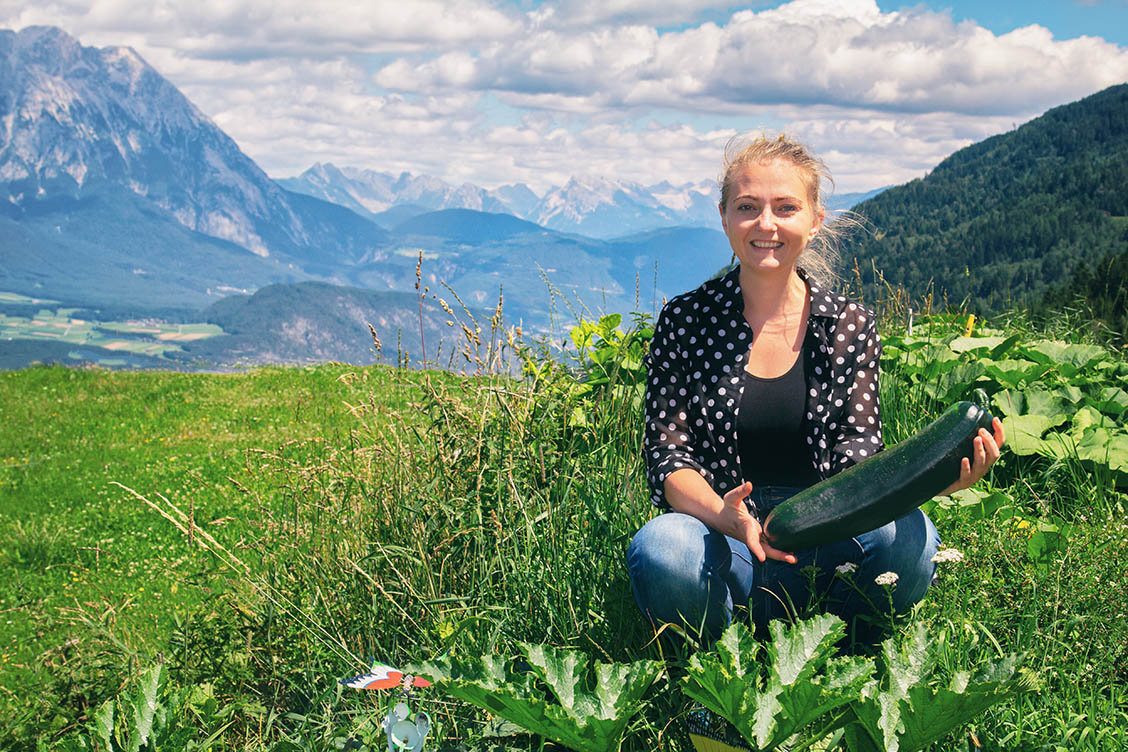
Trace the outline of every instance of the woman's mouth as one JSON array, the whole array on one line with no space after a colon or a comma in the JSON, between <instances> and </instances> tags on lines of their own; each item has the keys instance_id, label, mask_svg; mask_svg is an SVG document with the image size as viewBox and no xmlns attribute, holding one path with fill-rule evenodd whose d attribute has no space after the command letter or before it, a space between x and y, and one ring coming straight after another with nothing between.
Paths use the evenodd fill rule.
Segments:
<instances>
[{"instance_id":1,"label":"woman's mouth","mask_svg":"<svg viewBox=\"0 0 1128 752\"><path fill-rule=\"evenodd\" d=\"M757 241L751 241L751 245L756 248L769 249L782 247L783 243L779 241Z\"/></svg>"}]
</instances>

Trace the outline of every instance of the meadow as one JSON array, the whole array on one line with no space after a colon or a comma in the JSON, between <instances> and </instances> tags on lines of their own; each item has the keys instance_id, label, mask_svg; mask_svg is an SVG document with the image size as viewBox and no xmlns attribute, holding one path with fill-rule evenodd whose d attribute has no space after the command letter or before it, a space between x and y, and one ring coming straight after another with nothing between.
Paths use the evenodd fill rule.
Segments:
<instances>
[{"instance_id":1,"label":"meadow","mask_svg":"<svg viewBox=\"0 0 1128 752\"><path fill-rule=\"evenodd\" d=\"M67 346L67 357L77 365L81 362L92 362L107 368L124 367L135 363L128 356L132 354L154 359L153 365L165 364L172 369L176 364L164 360L169 354L183 351L178 343L195 341L224 334L217 325L198 323L168 323L156 321L99 321L76 317L77 308L42 308L28 315L0 314L0 340L18 340L24 345L47 342ZM0 304L35 307L56 302L31 298L13 293L0 291Z\"/></svg>"},{"instance_id":2,"label":"meadow","mask_svg":"<svg viewBox=\"0 0 1128 752\"><path fill-rule=\"evenodd\" d=\"M262 369L235 375L117 372L39 367L0 375L0 747L20 750L130 748L148 706L147 749L286 750L386 749L380 726L390 695L344 688L336 680L362 672L371 658L409 669L525 654L510 670L514 681L530 673L528 645L571 649L596 662L661 661L656 681L623 715L623 750L689 750L681 722L690 703L687 656L666 650L636 609L622 559L631 535L650 517L640 456L642 355L649 333L646 319L585 321L575 330L571 364L550 357L543 345L514 343L470 359L468 374L379 366ZM969 327L965 317L938 315L916 320L910 335L903 310L884 316L883 404L887 443L906 438L957 399L979 398L1006 420L1010 447L985 483L927 506L947 545L962 553L897 633L921 639L933 653L930 686L954 686L1008 654L1020 657L1020 676L1003 699L938 740L930 749L1120 750L1128 747L1128 528L1124 488L1128 486L1128 365L1123 354L1083 339L1083 326L1041 332L1018 320ZM427 748L451 750L537 750L562 748L495 712L486 713L437 687L420 691L412 702L440 723ZM525 365L520 378L484 369L500 355L514 355ZM805 739L797 748L835 748L844 738ZM546 685L532 684L542 703Z\"/></svg>"}]
</instances>

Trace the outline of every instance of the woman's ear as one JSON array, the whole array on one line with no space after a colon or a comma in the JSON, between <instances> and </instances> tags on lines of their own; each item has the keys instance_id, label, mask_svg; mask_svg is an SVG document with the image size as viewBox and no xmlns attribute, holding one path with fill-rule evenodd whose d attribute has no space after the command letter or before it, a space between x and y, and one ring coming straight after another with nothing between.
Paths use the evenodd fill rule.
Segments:
<instances>
[{"instance_id":1,"label":"woman's ear","mask_svg":"<svg viewBox=\"0 0 1128 752\"><path fill-rule=\"evenodd\" d=\"M817 214L817 220L808 233L808 242L816 236L821 228L822 224L825 219L825 207L819 206Z\"/></svg>"}]
</instances>

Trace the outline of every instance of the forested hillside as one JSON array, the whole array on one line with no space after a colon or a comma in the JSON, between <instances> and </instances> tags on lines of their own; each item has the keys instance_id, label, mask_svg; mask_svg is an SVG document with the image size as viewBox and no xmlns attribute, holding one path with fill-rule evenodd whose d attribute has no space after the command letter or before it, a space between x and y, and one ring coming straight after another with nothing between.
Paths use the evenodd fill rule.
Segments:
<instances>
[{"instance_id":1,"label":"forested hillside","mask_svg":"<svg viewBox=\"0 0 1128 752\"><path fill-rule=\"evenodd\" d=\"M873 226L850 241L844 254L849 266L855 262L870 293L883 281L904 287L915 298L933 291L938 298L957 305L966 301L971 311L994 312L1040 299L1048 290L1066 281L1083 260L1093 265L1128 248L1128 100L1128 85L1118 85L1079 101L1052 110L1013 131L986 140L954 153L924 178L887 190L854 208Z\"/></svg>"}]
</instances>

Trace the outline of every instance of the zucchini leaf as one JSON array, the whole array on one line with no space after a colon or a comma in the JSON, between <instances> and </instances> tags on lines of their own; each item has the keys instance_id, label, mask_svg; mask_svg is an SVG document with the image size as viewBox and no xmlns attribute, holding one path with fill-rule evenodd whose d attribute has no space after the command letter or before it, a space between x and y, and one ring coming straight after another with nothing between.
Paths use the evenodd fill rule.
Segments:
<instances>
[{"instance_id":1,"label":"zucchini leaf","mask_svg":"<svg viewBox=\"0 0 1128 752\"><path fill-rule=\"evenodd\" d=\"M835 658L835 644L844 634L844 625L837 617L824 614L787 628L781 620L769 623L772 639L766 649L765 660L758 660L762 649L746 626L736 621L725 630L711 652L695 654L691 659L682 685L685 694L730 721L750 743L762 750L770 750L817 721L817 735L825 735L844 724L847 717L829 715L856 698L873 671L872 663L861 658Z\"/></svg>"},{"instance_id":2,"label":"zucchini leaf","mask_svg":"<svg viewBox=\"0 0 1128 752\"><path fill-rule=\"evenodd\" d=\"M899 646L896 639L887 640L883 645L886 668L885 680L880 684L876 681L870 682L852 708L856 720L847 727L844 738L851 752L882 750L886 752L915 752L942 738L991 706L1019 691L1021 682L1015 677L1019 658L1011 655L989 663L973 678L967 671L957 672L946 687L934 686L931 682L936 662L935 642L929 640L925 626L919 623Z\"/></svg>"},{"instance_id":3,"label":"zucchini leaf","mask_svg":"<svg viewBox=\"0 0 1128 752\"><path fill-rule=\"evenodd\" d=\"M532 732L580 752L607 752L618 749L628 721L641 707L642 697L661 671L660 662L647 660L626 664L596 662L593 689L587 656L578 651L554 648L550 646L521 644L530 668L530 672L520 673L510 670L502 659L495 656L461 659L448 656L423 664L419 673L431 677L437 688Z\"/></svg>"}]
</instances>

